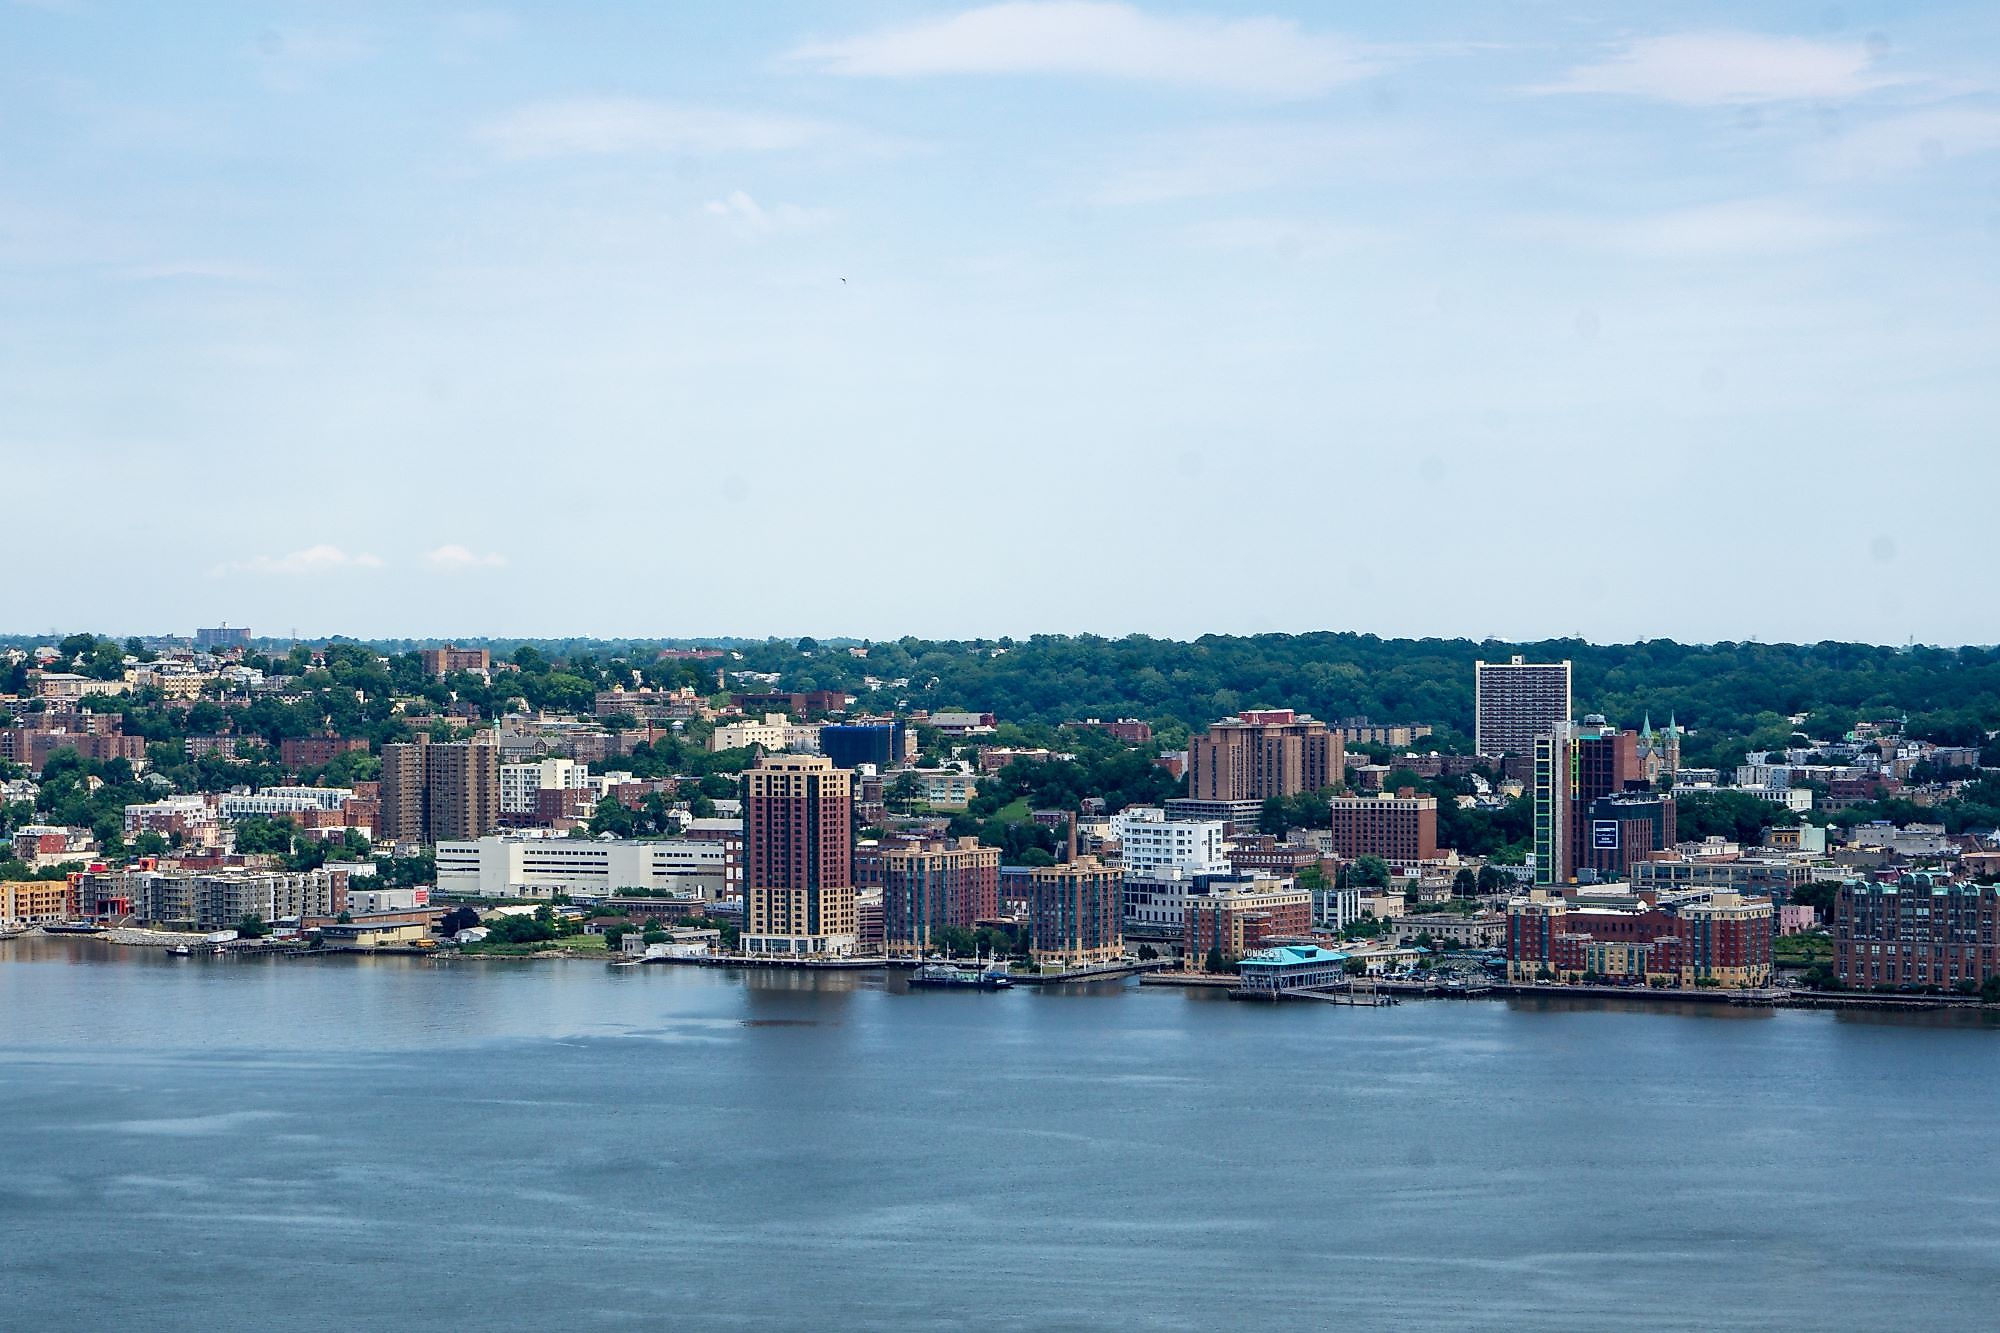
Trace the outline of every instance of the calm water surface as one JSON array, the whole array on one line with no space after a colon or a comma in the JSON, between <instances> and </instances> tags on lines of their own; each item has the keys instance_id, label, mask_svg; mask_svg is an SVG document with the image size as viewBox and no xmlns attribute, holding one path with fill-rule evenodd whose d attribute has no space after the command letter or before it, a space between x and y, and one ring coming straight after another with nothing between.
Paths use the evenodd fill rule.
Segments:
<instances>
[{"instance_id":1,"label":"calm water surface","mask_svg":"<svg viewBox=\"0 0 2000 1333\"><path fill-rule=\"evenodd\" d=\"M83 940L0 943L0 1325L22 1328L612 1327L871 1328L1992 1328L2000 1279L2000 1028L1983 1020L1466 1002L1413 1003L1378 1011L1304 1005L1270 1008L1138 987L990 994L906 993L895 981L575 963L185 960Z\"/></svg>"}]
</instances>

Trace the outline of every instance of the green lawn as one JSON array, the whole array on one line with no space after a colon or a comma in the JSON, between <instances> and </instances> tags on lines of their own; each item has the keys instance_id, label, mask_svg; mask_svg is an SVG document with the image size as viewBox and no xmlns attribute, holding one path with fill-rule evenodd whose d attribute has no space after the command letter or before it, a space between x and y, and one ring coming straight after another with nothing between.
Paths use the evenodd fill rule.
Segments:
<instances>
[{"instance_id":1,"label":"green lawn","mask_svg":"<svg viewBox=\"0 0 2000 1333\"><path fill-rule=\"evenodd\" d=\"M1774 962L1785 966L1808 967L1817 963L1830 962L1833 955L1833 942L1830 937L1818 934L1795 934L1777 937L1773 942Z\"/></svg>"},{"instance_id":2,"label":"green lawn","mask_svg":"<svg viewBox=\"0 0 2000 1333\"><path fill-rule=\"evenodd\" d=\"M603 954L607 948L603 935L575 935L562 937L552 941L511 944L485 942L464 946L462 952L469 955L508 956L525 956L548 951Z\"/></svg>"},{"instance_id":3,"label":"green lawn","mask_svg":"<svg viewBox=\"0 0 2000 1333\"><path fill-rule=\"evenodd\" d=\"M1028 800L1024 795L998 809L993 817L998 820L1008 823L1019 823L1031 819L1031 808Z\"/></svg>"}]
</instances>

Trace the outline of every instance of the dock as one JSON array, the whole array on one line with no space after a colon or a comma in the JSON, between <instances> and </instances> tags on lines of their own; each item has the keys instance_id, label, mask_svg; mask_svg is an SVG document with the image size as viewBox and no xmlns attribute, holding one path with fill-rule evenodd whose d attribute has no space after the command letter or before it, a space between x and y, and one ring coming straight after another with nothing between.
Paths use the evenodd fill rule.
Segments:
<instances>
[{"instance_id":1,"label":"dock","mask_svg":"<svg viewBox=\"0 0 2000 1333\"><path fill-rule=\"evenodd\" d=\"M1169 986L1193 989L1234 989L1240 987L1240 980L1234 974L1216 974L1170 970L1157 970L1141 976L1140 984L1146 986Z\"/></svg>"},{"instance_id":2,"label":"dock","mask_svg":"<svg viewBox=\"0 0 2000 1333\"><path fill-rule=\"evenodd\" d=\"M1274 1003L1289 1000L1305 1000L1354 1007L1389 1007L1400 1002L1398 996L1385 990L1377 983L1365 979L1332 986L1316 987L1298 987L1276 990L1235 987L1228 992L1229 999Z\"/></svg>"},{"instance_id":3,"label":"dock","mask_svg":"<svg viewBox=\"0 0 2000 1333\"><path fill-rule=\"evenodd\" d=\"M808 971L866 971L887 969L894 960L884 957L813 958L734 954L711 954L698 956L651 958L644 962L734 968L757 968Z\"/></svg>"},{"instance_id":4,"label":"dock","mask_svg":"<svg viewBox=\"0 0 2000 1333\"><path fill-rule=\"evenodd\" d=\"M1148 974L1156 973L1165 965L1163 961L1151 960L1140 962L1124 962L1084 968L1058 973L1033 973L1013 972L1008 975L1016 985L1041 985L1080 984L1121 979L1136 975L1145 983Z\"/></svg>"},{"instance_id":5,"label":"dock","mask_svg":"<svg viewBox=\"0 0 2000 1333\"><path fill-rule=\"evenodd\" d=\"M1668 988L1520 982L1516 983L1495 982L1486 989L1489 995L1504 998L1564 998L1609 999L1659 1003L1695 1002L1750 1007L1785 1007L1796 1003L1798 993L1779 988L1744 990L1716 988Z\"/></svg>"}]
</instances>

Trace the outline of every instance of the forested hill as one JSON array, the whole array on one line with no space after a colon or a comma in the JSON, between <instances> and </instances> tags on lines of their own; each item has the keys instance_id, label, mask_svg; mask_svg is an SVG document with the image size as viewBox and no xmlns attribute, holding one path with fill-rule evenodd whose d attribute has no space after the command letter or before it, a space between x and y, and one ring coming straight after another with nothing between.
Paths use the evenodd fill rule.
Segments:
<instances>
[{"instance_id":1,"label":"forested hill","mask_svg":"<svg viewBox=\"0 0 2000 1333\"><path fill-rule=\"evenodd\" d=\"M847 689L868 705L982 709L1019 722L1054 723L1088 717L1130 716L1196 726L1248 707L1288 705L1329 720L1363 713L1374 720L1430 722L1463 738L1473 729L1473 662L1523 654L1531 660L1573 660L1577 713L1598 712L1627 727L1676 720L1699 731L1687 761L1700 762L1718 748L1783 744L1791 733L1788 715L1815 713L1810 729L1821 736L1845 732L1856 717L1909 715L1914 733L1951 743L1975 743L2000 724L2000 649L1895 648L1851 643L1683 645L1669 640L1602 646L1571 639L1522 644L1317 633L1296 635L1208 636L1191 642L1135 637L1054 636L980 641L735 641L727 669L777 672L785 689ZM573 659L589 649L573 640L544 651ZM910 684L870 694L864 676ZM606 657L650 645L603 645ZM847 650L866 646L865 659Z\"/></svg>"},{"instance_id":2,"label":"forested hill","mask_svg":"<svg viewBox=\"0 0 2000 1333\"><path fill-rule=\"evenodd\" d=\"M1812 712L1818 734L1844 732L1859 715L1903 714L1941 739L1975 743L2000 723L2000 650L1897 649L1857 644L1688 646L1664 640L1602 647L1575 640L1513 645L1458 640L1405 640L1327 633L1301 635L1211 636L1189 643L1135 637L1116 640L1043 636L1014 644L998 655L967 645L905 641L871 647L866 662L824 652L801 661L794 645L778 646L772 656L791 659L786 676L830 687L868 675L909 675L936 705L984 708L1017 720L1054 722L1083 716L1173 718L1195 726L1247 707L1289 705L1327 719L1364 714L1377 721L1427 721L1466 735L1473 729L1473 663L1521 653L1531 660L1573 660L1577 709L1635 727L1648 715L1661 726L1671 717L1712 735L1789 737L1788 715Z\"/></svg>"},{"instance_id":3,"label":"forested hill","mask_svg":"<svg viewBox=\"0 0 2000 1333\"><path fill-rule=\"evenodd\" d=\"M1012 722L1051 724L1086 718L1139 717L1162 727L1161 740L1177 745L1186 730L1249 707L1293 707L1328 720L1363 714L1378 722L1424 722L1439 726L1438 747L1470 747L1474 660L1573 660L1577 709L1630 727L1674 719L1697 730L1683 753L1687 763L1732 763L1741 749L1779 747L1791 737L1790 715L1813 714L1806 730L1817 737L1838 736L1858 718L1906 715L1912 734L1945 743L1976 744L2000 725L2000 648L1895 648L1851 643L1685 645L1667 640L1600 646L1573 639L1521 644L1316 633L1204 637L1191 642L1142 637L1042 636L1019 640L861 642L852 640L459 640L527 664L540 687L527 692L537 706L589 706L590 690L631 676L619 663L652 664L661 648L711 646L729 650L719 659L648 671L648 680L684 679L715 688L714 671L774 673L785 690L840 689L858 695L860 709L916 707L984 709ZM376 651L405 654L417 641L369 643Z\"/></svg>"}]
</instances>

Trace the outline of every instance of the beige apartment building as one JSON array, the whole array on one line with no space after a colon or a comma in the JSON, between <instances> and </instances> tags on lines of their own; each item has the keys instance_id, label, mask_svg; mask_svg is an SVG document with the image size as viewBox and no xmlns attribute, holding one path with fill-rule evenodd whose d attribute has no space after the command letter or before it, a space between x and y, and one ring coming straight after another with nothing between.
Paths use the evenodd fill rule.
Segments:
<instances>
[{"instance_id":1,"label":"beige apartment building","mask_svg":"<svg viewBox=\"0 0 2000 1333\"><path fill-rule=\"evenodd\" d=\"M1188 794L1191 798L1221 801L1257 801L1323 789L1345 781L1345 744L1340 734L1314 718L1286 709L1250 710L1211 725L1203 735L1192 738L1189 749Z\"/></svg>"}]
</instances>

